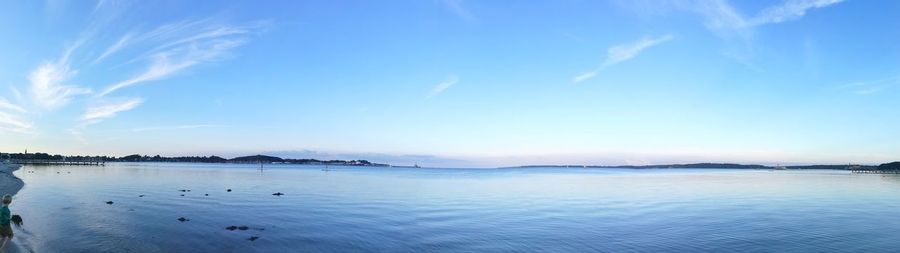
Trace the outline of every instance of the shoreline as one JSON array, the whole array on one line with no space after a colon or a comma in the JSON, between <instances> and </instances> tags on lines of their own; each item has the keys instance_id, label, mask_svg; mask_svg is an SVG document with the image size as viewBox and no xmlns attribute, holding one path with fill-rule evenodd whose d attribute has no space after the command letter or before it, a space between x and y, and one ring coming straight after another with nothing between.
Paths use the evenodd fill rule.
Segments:
<instances>
[{"instance_id":1,"label":"shoreline","mask_svg":"<svg viewBox=\"0 0 900 253\"><path fill-rule=\"evenodd\" d=\"M24 182L12 173L22 167L20 165L11 164L5 163L0 163L0 196L5 194L16 195L24 186Z\"/></svg>"},{"instance_id":2,"label":"shoreline","mask_svg":"<svg viewBox=\"0 0 900 253\"><path fill-rule=\"evenodd\" d=\"M15 196L24 186L24 181L14 175L13 172L21 168L21 165L5 163L6 162L0 162L0 196L7 194ZM21 240L21 236L16 236L6 246L4 250L8 253L30 252L21 247L17 241Z\"/></svg>"}]
</instances>

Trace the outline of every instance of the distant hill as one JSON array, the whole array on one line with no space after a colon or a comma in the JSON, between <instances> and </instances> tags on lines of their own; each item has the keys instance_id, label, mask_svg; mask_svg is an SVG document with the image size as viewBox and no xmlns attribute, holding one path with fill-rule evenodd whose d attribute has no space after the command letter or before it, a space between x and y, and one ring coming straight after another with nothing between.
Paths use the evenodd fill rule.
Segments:
<instances>
[{"instance_id":1,"label":"distant hill","mask_svg":"<svg viewBox=\"0 0 900 253\"><path fill-rule=\"evenodd\" d=\"M255 155L253 156L246 156L233 158L227 161L234 163L283 163L284 159L278 157L262 155Z\"/></svg>"},{"instance_id":2,"label":"distant hill","mask_svg":"<svg viewBox=\"0 0 900 253\"><path fill-rule=\"evenodd\" d=\"M727 163L695 163L693 164L680 164L658 165L634 166L621 166L624 168L692 168L703 169L707 168L726 169L767 169L771 167L760 165L750 165Z\"/></svg>"},{"instance_id":3,"label":"distant hill","mask_svg":"<svg viewBox=\"0 0 900 253\"><path fill-rule=\"evenodd\" d=\"M900 170L900 162L890 162L892 163L887 163L879 165L878 168L880 170L885 170L883 171L890 170Z\"/></svg>"},{"instance_id":4,"label":"distant hill","mask_svg":"<svg viewBox=\"0 0 900 253\"><path fill-rule=\"evenodd\" d=\"M194 156L172 157L163 157L158 155L154 156L143 156L136 154L132 155L117 158L108 158L103 160L106 161L133 162L187 162L210 163L218 163L227 162L227 159L221 157L215 156Z\"/></svg>"},{"instance_id":5,"label":"distant hill","mask_svg":"<svg viewBox=\"0 0 900 253\"><path fill-rule=\"evenodd\" d=\"M786 166L787 169L802 169L825 170L847 170L851 169L860 170L870 169L874 169L878 166L864 165L849 165L845 164L843 165L814 165L792 166Z\"/></svg>"},{"instance_id":6,"label":"distant hill","mask_svg":"<svg viewBox=\"0 0 900 253\"><path fill-rule=\"evenodd\" d=\"M316 165L360 166L390 167L389 164L372 163L366 160L328 160L306 159L284 159L279 157L262 155L245 156L228 159L217 156L196 156L166 157L158 155L151 156L136 154L121 157L101 156L72 156L52 155L44 153L0 153L0 161L8 159L12 160L27 161L31 160L52 161L68 161L72 162L79 161L124 162L179 162L202 163L276 163L293 164Z\"/></svg>"}]
</instances>

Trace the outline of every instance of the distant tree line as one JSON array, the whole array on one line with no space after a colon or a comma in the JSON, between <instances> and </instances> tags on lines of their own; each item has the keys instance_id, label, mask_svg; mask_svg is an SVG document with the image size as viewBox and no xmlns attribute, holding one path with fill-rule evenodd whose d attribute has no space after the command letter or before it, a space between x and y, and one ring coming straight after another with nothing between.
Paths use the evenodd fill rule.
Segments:
<instances>
[{"instance_id":1,"label":"distant tree line","mask_svg":"<svg viewBox=\"0 0 900 253\"><path fill-rule=\"evenodd\" d=\"M879 165L878 168L879 170L888 171L896 170L900 170L900 162L890 162L892 163L887 163Z\"/></svg>"},{"instance_id":2,"label":"distant tree line","mask_svg":"<svg viewBox=\"0 0 900 253\"><path fill-rule=\"evenodd\" d=\"M261 155L246 156L229 159L217 156L190 156L168 157L157 155L151 156L135 154L121 157L103 156L74 156L52 155L45 153L0 153L0 160L34 160L57 161L92 161L115 162L182 162L205 163L263 163L270 164L274 163L285 164L335 165L356 166L391 166L387 164L372 163L366 160L328 160L306 159L286 159L278 157Z\"/></svg>"}]
</instances>

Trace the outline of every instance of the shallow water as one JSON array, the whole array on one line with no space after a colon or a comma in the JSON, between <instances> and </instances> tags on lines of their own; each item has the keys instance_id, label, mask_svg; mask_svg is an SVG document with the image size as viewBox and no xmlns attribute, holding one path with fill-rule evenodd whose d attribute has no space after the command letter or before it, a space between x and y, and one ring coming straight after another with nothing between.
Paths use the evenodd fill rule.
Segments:
<instances>
[{"instance_id":1,"label":"shallow water","mask_svg":"<svg viewBox=\"0 0 900 253\"><path fill-rule=\"evenodd\" d=\"M10 208L25 218L25 228L17 230L16 244L36 252L418 252L498 252L521 251L565 252L692 252L705 251L722 252L894 251L900 247L900 177L853 174L837 171L561 169L557 168L497 169L420 169L333 167L327 172L316 166L271 165L261 172L257 166L162 163L124 163L95 167L83 166L25 167L14 173L27 183ZM231 225L250 227L245 231L224 229ZM178 221L179 216L191 219L185 222ZM260 237L255 241L246 240L252 236Z\"/></svg>"}]
</instances>

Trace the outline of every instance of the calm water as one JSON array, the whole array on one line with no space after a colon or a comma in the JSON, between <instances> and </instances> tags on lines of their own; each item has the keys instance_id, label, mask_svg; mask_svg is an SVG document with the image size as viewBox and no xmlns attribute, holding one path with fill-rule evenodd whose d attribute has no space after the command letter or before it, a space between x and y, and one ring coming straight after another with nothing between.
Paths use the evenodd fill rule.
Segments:
<instances>
[{"instance_id":1,"label":"calm water","mask_svg":"<svg viewBox=\"0 0 900 253\"><path fill-rule=\"evenodd\" d=\"M334 167L327 172L313 166L269 166L261 172L251 165L149 164L113 164L102 167L25 167L15 173L27 183L10 208L25 218L25 230L17 230L16 243L35 252L495 252L526 251L557 252L691 252L708 251L751 252L866 251L887 252L900 250L900 176L858 175L837 171L676 170L554 169L507 169L485 170L364 168ZM247 225L249 230L226 231L229 225ZM284 196L272 196L273 192L284 192ZM246 239L258 235L256 242Z\"/></svg>"}]
</instances>

